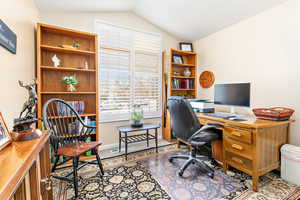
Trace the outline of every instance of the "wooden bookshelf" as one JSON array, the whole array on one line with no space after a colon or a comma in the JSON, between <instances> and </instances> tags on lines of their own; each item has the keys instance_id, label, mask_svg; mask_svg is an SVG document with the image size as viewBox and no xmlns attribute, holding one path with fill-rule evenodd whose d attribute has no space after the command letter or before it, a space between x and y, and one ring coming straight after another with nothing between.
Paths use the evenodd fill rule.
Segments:
<instances>
[{"instance_id":1,"label":"wooden bookshelf","mask_svg":"<svg viewBox=\"0 0 300 200\"><path fill-rule=\"evenodd\" d=\"M42 107L46 101L52 98L59 98L68 101L84 101L85 105L84 113L79 116L84 118L87 117L96 122L97 127L92 140L99 140L99 130L98 115L99 111L98 102L98 42L97 35L44 24L38 24L37 31L37 68L36 72L38 85L37 84L38 102L38 117L42 119ZM71 75L75 75L79 83L76 87L77 91L75 92L68 92L66 86L62 81L62 77ZM56 54L61 61L59 67L54 67L53 63L51 59ZM73 42L77 42L81 45L77 48L62 48L61 45L72 45ZM74 115L64 116L68 118L74 117ZM86 62L88 65L88 69L84 68ZM41 129L41 122L39 126Z\"/></svg>"},{"instance_id":2,"label":"wooden bookshelf","mask_svg":"<svg viewBox=\"0 0 300 200\"><path fill-rule=\"evenodd\" d=\"M184 96L188 98L196 98L197 88L197 54L194 52L189 52L173 49L171 49L170 56L171 56L170 69L169 79L170 79L170 88L169 92L170 96ZM170 115L167 109L166 115L166 119L165 126L163 129L163 138L169 142L173 142L177 141L178 143L177 139L172 136L172 132L170 124ZM192 87L186 88L178 88L174 87L174 82L173 84L174 79L180 81L184 80L193 81ZM175 63L173 59L173 55L178 55L182 56L183 62L184 63ZM188 68L191 72L191 76L187 77L183 75L183 72L185 68ZM174 72L177 72L177 75L174 74Z\"/></svg>"},{"instance_id":3,"label":"wooden bookshelf","mask_svg":"<svg viewBox=\"0 0 300 200\"><path fill-rule=\"evenodd\" d=\"M184 96L188 98L196 98L197 82L196 75L197 77L197 68L196 70L197 62L197 54L194 52L188 52L180 50L175 49L171 49L171 54L170 52L171 57L170 74L170 96ZM175 63L173 59L173 55L178 55L182 57L183 61L183 63ZM187 68L191 71L191 75L187 77L183 75L183 72L185 68ZM183 89L181 82L187 80L187 82L189 86L188 88L184 87ZM176 88L174 83L175 79L179 85L177 83ZM190 83L189 85L190 81L192 81L191 84Z\"/></svg>"}]
</instances>

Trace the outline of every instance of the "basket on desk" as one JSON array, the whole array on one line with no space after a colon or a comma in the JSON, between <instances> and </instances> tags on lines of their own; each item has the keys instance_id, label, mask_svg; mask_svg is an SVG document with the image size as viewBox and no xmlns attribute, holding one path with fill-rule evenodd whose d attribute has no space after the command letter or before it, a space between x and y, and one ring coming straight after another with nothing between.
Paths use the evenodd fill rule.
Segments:
<instances>
[{"instance_id":1,"label":"basket on desk","mask_svg":"<svg viewBox=\"0 0 300 200\"><path fill-rule=\"evenodd\" d=\"M256 117L261 119L270 120L278 121L289 120L292 115L294 112L294 110L292 109L281 107L274 107L272 108L257 108L252 110Z\"/></svg>"}]
</instances>

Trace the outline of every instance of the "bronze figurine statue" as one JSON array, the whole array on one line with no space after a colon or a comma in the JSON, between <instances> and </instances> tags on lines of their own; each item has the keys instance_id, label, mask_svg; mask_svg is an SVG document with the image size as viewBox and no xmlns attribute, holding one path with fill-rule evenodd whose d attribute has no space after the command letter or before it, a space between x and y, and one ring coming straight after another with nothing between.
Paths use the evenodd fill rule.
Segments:
<instances>
[{"instance_id":1,"label":"bronze figurine statue","mask_svg":"<svg viewBox=\"0 0 300 200\"><path fill-rule=\"evenodd\" d=\"M21 112L18 118L14 119L14 123L13 130L15 133L16 137L21 138L20 140L26 140L30 139L35 138L37 137L36 133L40 134L40 130L36 129L34 129L30 126L38 121L37 117L37 101L36 86L36 82L34 79L34 82L26 85L21 81L19 81L19 83L20 87L25 88L28 92L28 99L23 105L22 111Z\"/></svg>"},{"instance_id":2,"label":"bronze figurine statue","mask_svg":"<svg viewBox=\"0 0 300 200\"><path fill-rule=\"evenodd\" d=\"M23 119L23 120L36 118L36 109L37 101L36 88L36 84L35 80L34 83L26 85L21 81L19 81L19 85L24 88L27 89L29 97L27 101L24 103L23 108L19 116L19 119ZM25 114L22 118L22 116L25 112Z\"/></svg>"}]
</instances>

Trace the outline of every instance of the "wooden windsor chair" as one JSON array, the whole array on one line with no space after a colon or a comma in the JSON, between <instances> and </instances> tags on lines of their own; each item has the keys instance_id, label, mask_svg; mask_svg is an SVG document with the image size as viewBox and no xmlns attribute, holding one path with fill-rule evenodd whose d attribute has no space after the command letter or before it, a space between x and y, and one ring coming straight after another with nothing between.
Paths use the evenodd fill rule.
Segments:
<instances>
[{"instance_id":1,"label":"wooden windsor chair","mask_svg":"<svg viewBox=\"0 0 300 200\"><path fill-rule=\"evenodd\" d=\"M53 177L61 180L70 182L74 184L75 197L78 197L78 178L77 171L83 167L88 164L97 164L100 169L101 175L104 175L103 167L101 161L97 148L102 143L98 141L86 142L86 139L96 130L96 126L91 126L86 124L72 106L63 100L54 98L49 100L44 104L43 109L43 121L45 129L49 130L51 131L50 142L54 152L54 163L52 167L52 172L58 169L67 168L63 167L57 168L57 166L65 164L67 161L72 160L73 162L73 171L65 176L53 176ZM82 154L91 151L96 155L96 161L87 161L79 160L79 158ZM59 163L60 157L63 156L67 158L67 159ZM69 177L73 174L73 178Z\"/></svg>"}]
</instances>

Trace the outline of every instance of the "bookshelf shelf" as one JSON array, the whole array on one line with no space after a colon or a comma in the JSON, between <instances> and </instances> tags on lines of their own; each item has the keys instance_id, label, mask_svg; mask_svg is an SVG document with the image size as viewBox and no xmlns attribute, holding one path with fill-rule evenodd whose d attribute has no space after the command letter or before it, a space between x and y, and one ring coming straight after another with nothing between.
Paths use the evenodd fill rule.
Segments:
<instances>
[{"instance_id":1,"label":"bookshelf shelf","mask_svg":"<svg viewBox=\"0 0 300 200\"><path fill-rule=\"evenodd\" d=\"M193 64L181 64L172 62L172 65L176 66L185 67L195 67L195 65Z\"/></svg>"},{"instance_id":2,"label":"bookshelf shelf","mask_svg":"<svg viewBox=\"0 0 300 200\"><path fill-rule=\"evenodd\" d=\"M189 52L176 49L171 49L171 50L173 54L174 56L174 54L177 55L196 55L196 53L194 52Z\"/></svg>"},{"instance_id":3,"label":"bookshelf shelf","mask_svg":"<svg viewBox=\"0 0 300 200\"><path fill-rule=\"evenodd\" d=\"M74 115L71 115L67 116L61 116L49 117L54 119L67 118L73 118L77 116ZM93 113L87 113L85 114L80 114L81 117L94 117L97 115Z\"/></svg>"},{"instance_id":4,"label":"bookshelf shelf","mask_svg":"<svg viewBox=\"0 0 300 200\"><path fill-rule=\"evenodd\" d=\"M54 94L61 95L93 95L97 93L95 92L40 92L41 94L56 95Z\"/></svg>"},{"instance_id":5,"label":"bookshelf shelf","mask_svg":"<svg viewBox=\"0 0 300 200\"><path fill-rule=\"evenodd\" d=\"M96 130L92 138L92 141L99 140L99 130L98 115L99 111L98 102L98 44L97 35L59 27L43 24L38 24L37 34L37 80L38 109L38 118L42 118L42 110L43 106L49 99L58 98L68 102L83 102L84 104L82 114L80 116L92 122L96 121ZM75 92L67 92L67 87L62 81L61 77L75 75L79 83L76 87L77 91ZM76 49L58 47L61 45L71 45L75 42L78 42L80 46ZM52 58L55 54L61 62L59 67L53 67ZM52 118L72 118L76 116L72 115L63 117L58 115ZM77 68L87 65L89 69ZM39 128L43 128L41 122L39 124Z\"/></svg>"},{"instance_id":6,"label":"bookshelf shelf","mask_svg":"<svg viewBox=\"0 0 300 200\"><path fill-rule=\"evenodd\" d=\"M96 70L92 69L84 69L64 67L60 67L46 66L41 66L42 71L43 70L47 70L60 71L68 71L83 72L96 72Z\"/></svg>"},{"instance_id":7,"label":"bookshelf shelf","mask_svg":"<svg viewBox=\"0 0 300 200\"><path fill-rule=\"evenodd\" d=\"M95 55L95 52L82 50L76 49L71 49L58 47L45 45L41 45L41 49L44 50L56 52L61 53L69 53L76 54L91 55Z\"/></svg>"},{"instance_id":8,"label":"bookshelf shelf","mask_svg":"<svg viewBox=\"0 0 300 200\"><path fill-rule=\"evenodd\" d=\"M193 76L188 77L182 76L171 76L171 78L185 79L195 79L195 77Z\"/></svg>"},{"instance_id":9,"label":"bookshelf shelf","mask_svg":"<svg viewBox=\"0 0 300 200\"><path fill-rule=\"evenodd\" d=\"M81 135L79 133L75 134L75 133L71 135L65 138L77 137ZM96 135L96 132L91 132L90 135Z\"/></svg>"},{"instance_id":10,"label":"bookshelf shelf","mask_svg":"<svg viewBox=\"0 0 300 200\"><path fill-rule=\"evenodd\" d=\"M172 90L185 91L194 91L196 89L186 89L176 88L172 88Z\"/></svg>"}]
</instances>

